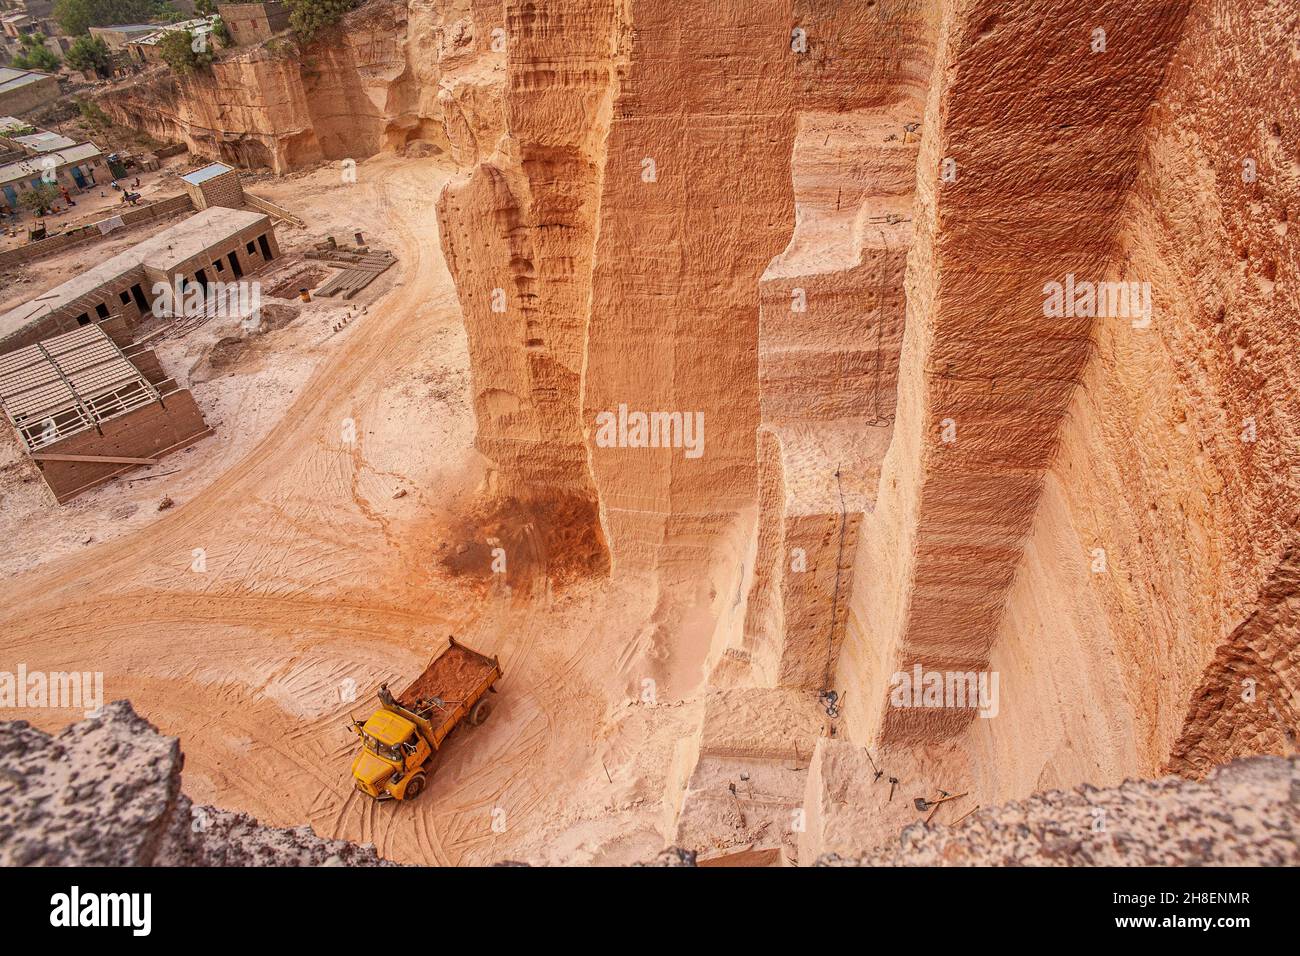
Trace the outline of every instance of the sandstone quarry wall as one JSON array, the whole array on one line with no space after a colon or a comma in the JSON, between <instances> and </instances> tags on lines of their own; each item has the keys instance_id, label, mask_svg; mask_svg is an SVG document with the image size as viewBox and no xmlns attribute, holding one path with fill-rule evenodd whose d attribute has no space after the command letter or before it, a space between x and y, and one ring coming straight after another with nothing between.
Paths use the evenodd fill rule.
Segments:
<instances>
[{"instance_id":1,"label":"sandstone quarry wall","mask_svg":"<svg viewBox=\"0 0 1300 956\"><path fill-rule=\"evenodd\" d=\"M760 282L759 371L760 406L759 521L747 612L736 653L736 635L719 635L733 643L714 679L743 680L736 662L753 665L748 678L764 685L827 690L850 619L858 535L864 514L874 508L881 461L892 437L906 304L903 279L911 242L919 125L937 37L937 4L846 5L795 4L793 38L797 132L791 155L797 219L787 248L769 264Z\"/></svg>"},{"instance_id":2,"label":"sandstone quarry wall","mask_svg":"<svg viewBox=\"0 0 1300 956\"><path fill-rule=\"evenodd\" d=\"M838 429L869 404L887 418L892 408L902 314L901 270L907 242L886 237L885 214L908 212L915 146L907 147L902 113L917 117L932 58L936 6L906 3L835 11L820 3L739 8L573 2L546 6L505 4L509 41L504 99L506 129L496 151L444 193L440 213L444 248L457 283L471 341L479 446L493 463L499 488L520 496L571 495L595 501L616 569L652 572L706 606L744 586L743 536L752 523L758 488L760 401L770 401L772 423L798 424L808 406L824 405L823 422ZM599 417L623 411L703 417L705 451L697 459L676 448L611 447L598 432ZM801 269L821 276L820 311L783 335L788 347L769 350L773 386L763 400L758 297L774 301L773 330ZM795 156L803 152L809 169L805 213L833 203L828 231L838 248L820 263L817 228L797 233ZM855 313L854 281L890 310L891 334L865 348L852 333L878 324ZM841 397L815 374L822 359L836 363L867 390ZM835 453L814 436L791 454L833 474ZM759 283L780 258L783 262L766 293ZM699 574L730 562L717 579ZM801 122L809 149L795 145ZM828 339L815 329L843 325ZM823 136L835 143L814 158ZM800 242L813 244L812 256L801 256ZM891 139L895 159L879 151ZM829 443L852 443L846 432ZM802 347L811 338L823 354Z\"/></svg>"},{"instance_id":3,"label":"sandstone quarry wall","mask_svg":"<svg viewBox=\"0 0 1300 956\"><path fill-rule=\"evenodd\" d=\"M456 123L452 135L481 127L481 122L466 123L459 110L460 71L475 69L476 54L490 50L491 20L475 14L481 3L416 0L372 0L298 54L285 38L277 38L257 48L222 57L210 69L182 77L161 66L134 83L99 97L95 102L114 120L163 140L184 142L194 154L281 174L325 160L359 159L421 139L445 151L452 146L443 114L450 112ZM482 112L482 104L466 106L472 116Z\"/></svg>"},{"instance_id":4,"label":"sandstone quarry wall","mask_svg":"<svg viewBox=\"0 0 1300 956\"><path fill-rule=\"evenodd\" d=\"M789 48L790 4L779 0L699 4L633 1L626 6L633 38L614 104L601 194L582 407L592 467L615 565L646 569L685 564L697 568L741 510L752 506L756 488L758 278L788 241L794 214L790 165L795 126L791 90L794 59ZM669 411L704 420L704 452L688 459L685 448L602 447L596 440L594 419L625 404L630 411Z\"/></svg>"},{"instance_id":5,"label":"sandstone quarry wall","mask_svg":"<svg viewBox=\"0 0 1300 956\"><path fill-rule=\"evenodd\" d=\"M1124 212L1108 278L1151 283L1153 306L1149 328L1121 318L1097 320L1090 363L1072 400L1031 539L1007 608L992 666L1004 670L1004 726L981 728L982 763L1007 771L1006 793L1037 783L1114 780L1122 773L1155 774L1165 767L1197 774L1238 755L1294 752L1300 682L1297 615L1300 433L1294 387L1300 368L1294 342L1300 246L1292 223L1300 180L1295 35L1300 15L1267 3L1235 5L1193 4L1144 135L1142 161Z\"/></svg>"},{"instance_id":6,"label":"sandstone quarry wall","mask_svg":"<svg viewBox=\"0 0 1300 956\"><path fill-rule=\"evenodd\" d=\"M890 674L912 667L1003 672L1011 722L1052 726L1029 748L1009 793L1043 780L1156 769L1167 756L1221 637L1245 619L1225 620L1195 561L1166 558L1145 484L1159 475L1137 441L1156 390L1196 388L1185 324L1172 315L1138 349L1133 329L1087 315L1043 316L1044 283L1071 275L1098 281L1151 277L1157 311L1204 295L1214 262L1165 263L1185 236L1211 251L1235 240L1177 211L1209 167L1178 168L1199 130L1184 114L1220 115L1222 95L1194 98L1225 75L1285 74L1286 62L1234 62L1250 46L1288 57L1275 5L1254 4L1254 37L1213 3L981 4L780 5L714 12L573 0L546 8L508 3L503 137L442 199L443 240L471 333L480 445L510 495L567 495L595 503L616 569L654 572L657 587L690 591L721 621L711 657L723 682L821 687L845 640L834 684L855 697L846 727L856 740L911 745L973 733L974 710L898 711L885 703ZM697 461L676 450L604 446L596 416L621 409L704 414L707 452ZM1260 537L1253 516L1175 527L1185 548L1235 520L1240 587L1259 589L1282 557L1282 532ZM1286 275L1287 254L1261 248L1249 287L1262 297ZM1158 466L1205 459L1177 419ZM1283 174L1288 172L1284 117L1254 123ZM1288 211L1275 201L1259 241L1284 241ZM1104 540L1112 563L1108 595L1088 566ZM796 550L813 565L806 579L791 578L787 559ZM1161 490L1168 507L1192 507L1176 482ZM1168 604L1161 563L1184 580ZM1014 684L1051 688L1056 697L1014 694ZM1136 566L1158 570L1141 585L1123 583ZM748 596L740 615L721 606L736 591ZM1169 624L1164 637L1148 641L1151 619ZM790 314L791 296L808 299L809 314ZM1280 422L1262 447L1290 433ZM1160 683L1157 703L1138 700Z\"/></svg>"},{"instance_id":7,"label":"sandstone quarry wall","mask_svg":"<svg viewBox=\"0 0 1300 956\"><path fill-rule=\"evenodd\" d=\"M879 506L860 531L851 623L835 686L879 709L848 708L844 728L853 744L828 747L813 759L808 800L819 805L848 781L873 778L875 766L929 792L965 791L981 802L1015 799L1042 789L1177 771L1196 776L1235 756L1295 751L1297 682L1296 404L1285 383L1295 379L1295 239L1289 222L1300 185L1294 142L1295 14L1263 1L1241 8L1209 3L1162 6L1137 33L1154 46L1128 67L1104 57L1134 55L1135 23L1090 13L1107 31L1107 49L1086 62L1046 44L1035 76L1050 105L1040 116L1045 143L1008 122L1033 117L1031 96L1006 117L992 109L946 141L926 127L917 182L923 210L908 273L908 313L893 439L882 473ZM893 674L919 662L928 670L979 671L1000 678L994 716L979 720L971 708L896 709L882 699ZM1090 281L1149 284L1152 315L1079 315L1043 330L1044 282L1068 273ZM818 835L824 841L898 828L908 819L868 785ZM1012 206L967 212L980 146L996 139L1022 149L1031 166L1018 172L1014 155L994 162L1003 196L1028 187ZM978 37L943 73L996 77L978 65L979 47L1015 24L972 9L974 19L945 19L945 50ZM1100 92L1067 92L1080 72L1118 68L1144 85L1103 110L1106 130L1088 129ZM926 117L960 123L960 97L937 85ZM946 152L958 157L955 184L931 178ZM952 326L944 327L943 289L957 281ZM963 278L961 265L973 251L982 265ZM979 287L994 272L998 289Z\"/></svg>"},{"instance_id":8,"label":"sandstone quarry wall","mask_svg":"<svg viewBox=\"0 0 1300 956\"><path fill-rule=\"evenodd\" d=\"M1074 390L1089 358L1092 320L1081 316L1044 319L1043 286L1057 277L1105 274L1115 246L1118 218L1136 175L1147 109L1160 88L1186 9L1176 4L1095 4L1091 10L1044 0L1007 10L999 3L948 6L920 148L914 244L907 281L908 307L892 445L885 457L876 512L859 539L854 629L841 665L843 684L859 703L848 715L855 740L914 745L961 735L975 716L973 707L893 707L887 702L891 674L919 666L931 672L987 672L1005 605ZM1126 39L1101 55L1090 52L1090 33L1099 22ZM955 179L940 176L948 159L955 161Z\"/></svg>"},{"instance_id":9,"label":"sandstone quarry wall","mask_svg":"<svg viewBox=\"0 0 1300 956\"><path fill-rule=\"evenodd\" d=\"M464 177L448 186L439 203L440 234L448 264L456 280L471 351L478 448L496 465L500 492L524 498L567 498L586 503L593 526L595 497L577 412L584 355L597 197L617 35L613 3L569 7L508 4L501 11L511 27L502 96L503 136Z\"/></svg>"}]
</instances>

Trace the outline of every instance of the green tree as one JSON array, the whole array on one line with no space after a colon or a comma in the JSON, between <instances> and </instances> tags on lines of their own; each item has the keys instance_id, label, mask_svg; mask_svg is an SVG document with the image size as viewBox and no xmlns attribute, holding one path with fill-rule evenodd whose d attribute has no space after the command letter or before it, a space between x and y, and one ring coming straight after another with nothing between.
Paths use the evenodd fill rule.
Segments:
<instances>
[{"instance_id":1,"label":"green tree","mask_svg":"<svg viewBox=\"0 0 1300 956\"><path fill-rule=\"evenodd\" d=\"M184 21L193 18L176 8L169 3L164 3L160 5L153 18L154 21L164 24L172 24Z\"/></svg>"},{"instance_id":2,"label":"green tree","mask_svg":"<svg viewBox=\"0 0 1300 956\"><path fill-rule=\"evenodd\" d=\"M19 204L39 217L48 213L60 199L60 192L56 185L49 183L42 182L19 194Z\"/></svg>"},{"instance_id":3,"label":"green tree","mask_svg":"<svg viewBox=\"0 0 1300 956\"><path fill-rule=\"evenodd\" d=\"M346 13L360 5L361 0L287 0L290 11L290 27L302 43L309 43L321 32L338 23Z\"/></svg>"},{"instance_id":4,"label":"green tree","mask_svg":"<svg viewBox=\"0 0 1300 956\"><path fill-rule=\"evenodd\" d=\"M113 60L112 55L106 44L101 38L86 35L77 38L66 53L66 62L73 69L85 72L94 71L98 76L105 77L111 76Z\"/></svg>"},{"instance_id":5,"label":"green tree","mask_svg":"<svg viewBox=\"0 0 1300 956\"><path fill-rule=\"evenodd\" d=\"M158 44L159 55L177 75L189 75L210 65L214 58L213 52L205 46L202 50L194 50L194 36L189 30L172 30L165 34Z\"/></svg>"},{"instance_id":6,"label":"green tree","mask_svg":"<svg viewBox=\"0 0 1300 956\"><path fill-rule=\"evenodd\" d=\"M77 100L79 110L83 118L93 125L102 129L107 129L111 124L111 120L98 105L83 97Z\"/></svg>"},{"instance_id":7,"label":"green tree","mask_svg":"<svg viewBox=\"0 0 1300 956\"><path fill-rule=\"evenodd\" d=\"M212 30L212 35L219 45L224 49L232 46L232 38L228 28L223 19L218 17L213 23Z\"/></svg>"},{"instance_id":8,"label":"green tree","mask_svg":"<svg viewBox=\"0 0 1300 956\"><path fill-rule=\"evenodd\" d=\"M57 71L61 63L60 58L44 46L44 36L39 34L26 34L21 37L20 42L21 50L13 59L13 65L18 68L50 72Z\"/></svg>"},{"instance_id":9,"label":"green tree","mask_svg":"<svg viewBox=\"0 0 1300 956\"><path fill-rule=\"evenodd\" d=\"M217 12L215 0L195 0L194 6L196 14L204 17L212 15Z\"/></svg>"},{"instance_id":10,"label":"green tree","mask_svg":"<svg viewBox=\"0 0 1300 956\"><path fill-rule=\"evenodd\" d=\"M53 9L54 18L69 36L78 36L86 33L89 27L119 24L148 22L158 13L158 6L155 0L56 0Z\"/></svg>"}]
</instances>

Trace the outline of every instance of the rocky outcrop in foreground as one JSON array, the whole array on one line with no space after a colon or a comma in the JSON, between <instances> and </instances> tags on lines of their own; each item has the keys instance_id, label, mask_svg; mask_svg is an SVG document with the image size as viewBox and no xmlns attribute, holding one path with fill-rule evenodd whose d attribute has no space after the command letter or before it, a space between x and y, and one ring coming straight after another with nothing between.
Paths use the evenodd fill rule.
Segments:
<instances>
[{"instance_id":1,"label":"rocky outcrop in foreground","mask_svg":"<svg viewBox=\"0 0 1300 956\"><path fill-rule=\"evenodd\" d=\"M106 705L98 716L75 723L54 737L22 721L0 722L0 866L34 865L123 866L173 865L190 866L222 866L391 865L379 858L372 847L319 838L308 826L287 829L264 827L248 815L194 805L181 791L182 753L177 739L161 735L153 725L136 714L127 700Z\"/></svg>"},{"instance_id":2,"label":"rocky outcrop in foreground","mask_svg":"<svg viewBox=\"0 0 1300 956\"><path fill-rule=\"evenodd\" d=\"M0 866L31 865L142 866L154 865L223 866L394 865L378 858L373 846L323 839L306 826L289 829L263 827L248 815L194 805L181 791L182 753L177 739L163 735L124 700L52 736L21 721L0 723ZM1071 794L1052 790L1021 802L975 812L958 827L914 825L903 830L897 843L852 860L831 855L818 862L832 866L1070 865L1300 865L1300 758L1258 757L1226 764L1200 782L1176 777L1124 784L1111 789L1080 788ZM695 854L670 848L645 866L695 866Z\"/></svg>"},{"instance_id":3,"label":"rocky outcrop in foreground","mask_svg":"<svg viewBox=\"0 0 1300 956\"><path fill-rule=\"evenodd\" d=\"M849 860L831 855L818 862L834 866L1134 866L1243 865L1275 866L1300 864L1300 763L1297 758L1258 757L1235 761L1216 770L1201 782L1172 776L1152 781L1129 781L1115 788L1080 787L1075 792L1049 791L1021 801L977 812L958 827L914 825L903 830L897 843Z\"/></svg>"}]
</instances>

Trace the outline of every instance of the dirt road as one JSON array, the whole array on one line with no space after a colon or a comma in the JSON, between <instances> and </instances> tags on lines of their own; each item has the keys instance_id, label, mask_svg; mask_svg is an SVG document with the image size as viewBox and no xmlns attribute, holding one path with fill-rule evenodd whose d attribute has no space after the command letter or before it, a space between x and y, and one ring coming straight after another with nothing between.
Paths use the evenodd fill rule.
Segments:
<instances>
[{"instance_id":1,"label":"dirt road","mask_svg":"<svg viewBox=\"0 0 1300 956\"><path fill-rule=\"evenodd\" d=\"M366 163L356 186L372 223L400 258L400 284L349 327L342 347L327 357L266 437L192 499L139 531L44 565L8 583L0 625L0 669L103 671L107 699L128 698L165 732L181 736L186 755L185 788L195 800L253 813L269 825L311 824L322 834L373 843L392 859L440 864L479 863L508 858L558 862L642 858L661 847L656 805L682 710L628 716L617 675L618 631L645 613L645 599L598 580L553 594L543 585L510 595L479 577L450 577L439 567L438 554L467 545L454 514L472 499L483 467L472 448L465 342L453 286L439 250L434 203L447 173L432 163L383 158ZM402 687L450 633L501 659L506 675L492 720L452 738L423 797L410 805L375 804L350 789L348 711L366 712L381 679ZM16 711L5 714L51 727L72 721L77 713ZM422 382L459 382L453 395L437 398ZM656 750L642 746L649 737L666 742Z\"/></svg>"}]
</instances>

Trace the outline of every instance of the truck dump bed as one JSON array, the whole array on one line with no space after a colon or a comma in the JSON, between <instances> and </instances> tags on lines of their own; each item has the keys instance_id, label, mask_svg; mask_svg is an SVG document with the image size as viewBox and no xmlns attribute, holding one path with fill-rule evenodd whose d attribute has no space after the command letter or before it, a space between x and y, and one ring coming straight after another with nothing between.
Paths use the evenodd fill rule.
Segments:
<instances>
[{"instance_id":1,"label":"truck dump bed","mask_svg":"<svg viewBox=\"0 0 1300 956\"><path fill-rule=\"evenodd\" d=\"M446 649L434 659L416 679L397 699L402 708L427 716L434 729L435 747L501 676L498 660L472 650L453 638ZM428 708L428 700L439 698L445 706Z\"/></svg>"}]
</instances>

